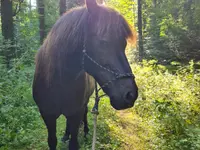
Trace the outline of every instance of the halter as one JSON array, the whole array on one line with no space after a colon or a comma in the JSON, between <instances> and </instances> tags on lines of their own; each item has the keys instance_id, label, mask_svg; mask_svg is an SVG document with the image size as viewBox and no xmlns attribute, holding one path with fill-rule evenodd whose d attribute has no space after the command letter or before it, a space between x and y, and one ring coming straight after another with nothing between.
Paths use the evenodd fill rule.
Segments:
<instances>
[{"instance_id":1,"label":"halter","mask_svg":"<svg viewBox=\"0 0 200 150\"><path fill-rule=\"evenodd\" d=\"M101 98L107 95L108 94L104 94L100 96L99 95L99 91L104 88L108 86L115 81L119 79L124 78L130 77L135 78L135 76L131 73L119 73L109 69L103 66L96 61L91 57L88 54L86 50L87 34L86 35L87 27L85 23L85 28L84 26L85 31L83 47L82 54L83 52L82 61L82 70L85 71L85 58L87 58L89 60L98 67L103 70L104 70L109 73L114 75L114 78L110 80L109 80L103 84L99 89L98 87L96 79L95 82L95 102L94 107L93 107L91 112L94 114L94 130L93 137L92 150L95 150L96 136L96 129L97 115L99 114L98 110L98 106L100 99Z\"/></svg>"},{"instance_id":2,"label":"halter","mask_svg":"<svg viewBox=\"0 0 200 150\"><path fill-rule=\"evenodd\" d=\"M135 78L133 74L131 73L118 73L111 70L105 67L100 64L87 54L86 49L84 48L85 49L81 52L83 52L82 65L82 69L85 70L84 68L85 64L85 58L89 58L87 59L89 60L98 67L103 70L108 71L106 72L110 73L114 75L114 78L110 80L109 80L103 84L100 88L98 88L97 83L97 81L95 81L95 104L92 110L93 113L98 113L98 105L100 98L106 96L106 94L99 96L99 91L104 88L108 86L115 81L122 78L132 77ZM84 47L85 47L85 43L84 42Z\"/></svg>"},{"instance_id":3,"label":"halter","mask_svg":"<svg viewBox=\"0 0 200 150\"><path fill-rule=\"evenodd\" d=\"M100 96L99 95L99 91L104 88L108 86L115 81L121 78L130 77L131 77L135 78L133 74L131 73L125 73L123 74L115 72L105 67L100 64L87 54L85 46L85 42L84 44L84 48L82 52L83 52L82 65L82 69L84 72L85 68L84 70L85 62L85 58L89 58L87 59L89 60L94 64L101 69L106 71L114 75L114 78L110 80L109 80L103 84L100 88L98 88L97 83L97 81L95 81L95 103L92 109L91 113L94 114L94 128L93 135L92 150L95 150L96 138L96 133L97 117L98 113L99 115L98 108L99 102L102 97L106 96L106 94L104 94Z\"/></svg>"}]
</instances>

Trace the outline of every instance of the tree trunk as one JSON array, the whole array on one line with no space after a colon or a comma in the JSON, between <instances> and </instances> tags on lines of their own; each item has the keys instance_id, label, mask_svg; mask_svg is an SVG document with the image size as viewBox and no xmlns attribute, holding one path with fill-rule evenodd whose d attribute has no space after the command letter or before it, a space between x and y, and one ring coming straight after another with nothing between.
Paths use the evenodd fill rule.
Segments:
<instances>
[{"instance_id":1,"label":"tree trunk","mask_svg":"<svg viewBox=\"0 0 200 150\"><path fill-rule=\"evenodd\" d=\"M2 36L3 36L5 40L6 48L4 54L3 54L6 60L7 67L9 68L10 66L10 60L13 56L14 52L14 50L12 46L14 37L14 29L13 18L12 1L10 0L1 0L1 15L2 31ZM6 43L9 42L10 44Z\"/></svg>"},{"instance_id":2,"label":"tree trunk","mask_svg":"<svg viewBox=\"0 0 200 150\"><path fill-rule=\"evenodd\" d=\"M60 16L64 13L65 13L67 8L66 7L66 0L60 0L59 4L60 12Z\"/></svg>"},{"instance_id":3,"label":"tree trunk","mask_svg":"<svg viewBox=\"0 0 200 150\"><path fill-rule=\"evenodd\" d=\"M32 10L32 2L33 1L29 0L29 10L30 14Z\"/></svg>"},{"instance_id":4,"label":"tree trunk","mask_svg":"<svg viewBox=\"0 0 200 150\"><path fill-rule=\"evenodd\" d=\"M194 9L192 9L193 0L187 0L184 5L184 11L188 13L186 14L188 15L184 16L188 18L188 27L191 31L193 29L194 25L194 18L193 13Z\"/></svg>"},{"instance_id":5,"label":"tree trunk","mask_svg":"<svg viewBox=\"0 0 200 150\"><path fill-rule=\"evenodd\" d=\"M46 34L45 33L45 12L44 14L45 10L44 12L45 9L44 4L44 0L37 0L37 5L39 16L39 23L40 37L40 44L42 44Z\"/></svg>"},{"instance_id":6,"label":"tree trunk","mask_svg":"<svg viewBox=\"0 0 200 150\"><path fill-rule=\"evenodd\" d=\"M152 29L153 33L152 34L153 38L152 38L154 42L156 42L154 41L159 39L160 31L160 29L158 23L157 22L156 11L155 13L157 6L157 0L153 0L152 5L152 6L154 10L154 12L151 17L151 24L153 31Z\"/></svg>"},{"instance_id":7,"label":"tree trunk","mask_svg":"<svg viewBox=\"0 0 200 150\"><path fill-rule=\"evenodd\" d=\"M142 27L142 0L138 0L138 27L139 41L139 61L143 61L142 60L144 56L143 40Z\"/></svg>"},{"instance_id":8,"label":"tree trunk","mask_svg":"<svg viewBox=\"0 0 200 150\"><path fill-rule=\"evenodd\" d=\"M151 28L150 32L151 38L151 42L154 49L155 50L153 51L162 49L162 44L160 42L160 28L159 21L160 21L157 17L156 11L157 9L158 2L157 0L153 0L152 3L153 12L151 16Z\"/></svg>"}]
</instances>

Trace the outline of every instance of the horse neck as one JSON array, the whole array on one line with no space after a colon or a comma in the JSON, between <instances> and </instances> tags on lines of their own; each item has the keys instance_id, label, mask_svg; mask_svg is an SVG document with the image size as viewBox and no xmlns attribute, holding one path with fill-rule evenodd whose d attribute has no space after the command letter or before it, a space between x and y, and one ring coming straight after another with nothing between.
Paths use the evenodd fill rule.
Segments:
<instances>
[{"instance_id":1,"label":"horse neck","mask_svg":"<svg viewBox=\"0 0 200 150\"><path fill-rule=\"evenodd\" d=\"M71 80L75 79L79 76L82 71L83 68L82 63L82 57L80 52L74 52L74 53L69 56L68 57L67 66L68 70L67 68L67 74L69 74L69 79Z\"/></svg>"}]
</instances>

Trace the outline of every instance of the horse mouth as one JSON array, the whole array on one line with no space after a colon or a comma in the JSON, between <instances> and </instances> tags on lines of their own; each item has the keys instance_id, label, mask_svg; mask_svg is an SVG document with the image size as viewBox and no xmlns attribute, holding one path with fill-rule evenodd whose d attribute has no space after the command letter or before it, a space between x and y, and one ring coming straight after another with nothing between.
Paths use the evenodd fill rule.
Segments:
<instances>
[{"instance_id":1,"label":"horse mouth","mask_svg":"<svg viewBox=\"0 0 200 150\"><path fill-rule=\"evenodd\" d=\"M126 109L131 108L134 106L134 102L133 104L126 104L126 103L122 101L123 102L117 103L114 99L110 99L110 103L113 108L117 110L122 110Z\"/></svg>"}]
</instances>

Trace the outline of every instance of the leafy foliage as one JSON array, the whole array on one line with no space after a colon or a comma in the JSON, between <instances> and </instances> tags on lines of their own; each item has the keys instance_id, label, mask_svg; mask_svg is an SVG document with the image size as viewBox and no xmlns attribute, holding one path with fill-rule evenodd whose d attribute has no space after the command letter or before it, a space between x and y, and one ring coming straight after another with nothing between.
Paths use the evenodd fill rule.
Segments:
<instances>
[{"instance_id":1,"label":"leafy foliage","mask_svg":"<svg viewBox=\"0 0 200 150\"><path fill-rule=\"evenodd\" d=\"M100 114L98 119L97 144L97 149L116 150L132 149L139 150L174 150L178 149L185 150L195 150L200 149L200 113L200 70L198 70L200 63L195 63L199 58L199 31L200 23L199 19L200 9L200 1L166 0L157 1L156 6L151 4L154 1L145 0L143 4L143 25L144 45L147 59L156 58L158 61L153 60L149 61L145 60L140 64L132 64L132 68L136 77L137 83L139 87L139 98L133 108L125 111L115 111L110 105L108 98L104 98L100 103ZM39 46L39 27L37 10L30 7L24 2L19 13L14 17L15 25L15 36L14 43L10 41L5 42L0 35L0 122L0 149L17 149L21 150L30 149L47 149L47 144L46 140L47 134L45 126L40 116L37 108L32 98L31 89L34 67L34 55ZM134 23L136 19L135 11L137 3L130 0L106 0L108 5L120 11L128 20L130 24ZM46 30L48 31L58 17L58 1L52 0L50 1L45 1L45 10ZM87 142L85 142L82 135L83 130L81 127L79 139L83 150L91 148L92 133L93 123L92 116L89 112L89 123L91 131ZM12 60L12 67L7 69L3 55L9 47L14 47L15 55ZM58 119L58 140L64 134L65 122L64 116ZM133 51L130 47L127 53L131 62L134 62L132 58ZM69 0L71 7L77 6L77 2ZM59 148L66 148L66 144L59 143ZM89 104L90 110L93 105L93 98ZM159 65L160 62L169 64L165 66ZM189 62L187 65L178 62Z\"/></svg>"},{"instance_id":2,"label":"leafy foliage","mask_svg":"<svg viewBox=\"0 0 200 150\"><path fill-rule=\"evenodd\" d=\"M37 108L32 100L31 91L31 84L33 71L32 67L26 67L18 66L16 62L16 66L12 69L8 71L4 66L0 66L1 68L0 77L1 75L0 82L0 114L1 112L0 121L0 135L1 133L0 142L0 147L5 146L5 147L10 146L23 145L23 144L28 142L29 144L31 143L34 132L33 130L38 127L38 121L39 117L37 112Z\"/></svg>"},{"instance_id":3,"label":"leafy foliage","mask_svg":"<svg viewBox=\"0 0 200 150\"><path fill-rule=\"evenodd\" d=\"M131 0L118 0L120 1L112 0L107 0L106 3L108 6L112 7L116 10L120 12L123 16L126 16L126 18L129 23L130 24L132 25L134 23L136 15L132 12L135 12L136 8L135 7L135 2Z\"/></svg>"},{"instance_id":4,"label":"leafy foliage","mask_svg":"<svg viewBox=\"0 0 200 150\"><path fill-rule=\"evenodd\" d=\"M155 61L144 61L142 66L133 64L132 67L135 73L140 92L140 97L136 103L134 108L130 110L118 112L111 107L107 98L102 99L100 106L100 113L98 121L97 142L98 149L123 149L134 148L139 150L150 149L154 150L159 149L165 150L172 149L195 150L200 148L200 142L199 131L200 133L199 121L200 103L199 105L200 92L200 75L198 71L194 69L195 63L191 62L189 66L185 67L178 67L177 71L172 74L165 66L157 65ZM0 144L3 149L15 147L21 149L21 144L25 148L29 149L34 147L38 149L43 149L47 146L46 141L40 138L46 138L46 130L44 124L40 118L37 108L32 99L31 92L31 84L33 72L33 67L23 66L23 62L19 60L13 69L9 71L2 66L1 65L0 98L0 110L2 115L0 117L0 132L2 136L0 138ZM82 130L81 128L80 140L83 150L85 147L90 148L91 144L92 135L89 135L89 140L85 144L82 134ZM58 131L59 137L62 136L65 126L65 118L59 119ZM92 117L89 112L89 121L91 132L92 134ZM41 136L38 140L37 133L41 133ZM93 100L91 98L90 109L93 104ZM66 145L60 144L60 147L66 147ZM40 140L45 141L41 143L37 141Z\"/></svg>"},{"instance_id":5,"label":"leafy foliage","mask_svg":"<svg viewBox=\"0 0 200 150\"><path fill-rule=\"evenodd\" d=\"M59 2L56 0L46 0L44 1L45 5L45 20L46 32L47 34L53 25L54 25L56 19L57 20L59 16L59 8L58 10L59 6Z\"/></svg>"},{"instance_id":6,"label":"leafy foliage","mask_svg":"<svg viewBox=\"0 0 200 150\"><path fill-rule=\"evenodd\" d=\"M186 1L181 0L175 1L171 0L155 1L151 2L150 0L146 0L143 5L144 11L143 9L144 39L144 44L146 52L146 58L155 59L159 60L160 62L164 63L163 60L167 62L174 61L188 62L192 59L199 61L199 48L200 50L199 43L199 27L200 29L199 19L195 16L199 13L200 3L196 1L190 1L192 0Z\"/></svg>"},{"instance_id":7,"label":"leafy foliage","mask_svg":"<svg viewBox=\"0 0 200 150\"><path fill-rule=\"evenodd\" d=\"M144 61L142 69L140 66L132 65L137 75L138 82L141 95L140 101L138 100L134 110L142 119L145 127L148 132L151 132L151 136L148 140L149 148L154 149L160 149L164 150L175 149L191 149L191 150L200 148L199 141L200 143L199 130L200 132L199 119L200 105L199 101L200 95L199 91L200 85L200 73L194 73L193 63L191 62L188 67L180 68L174 75L170 73L165 67L160 65L156 65L156 61L149 61L151 62Z\"/></svg>"}]
</instances>

